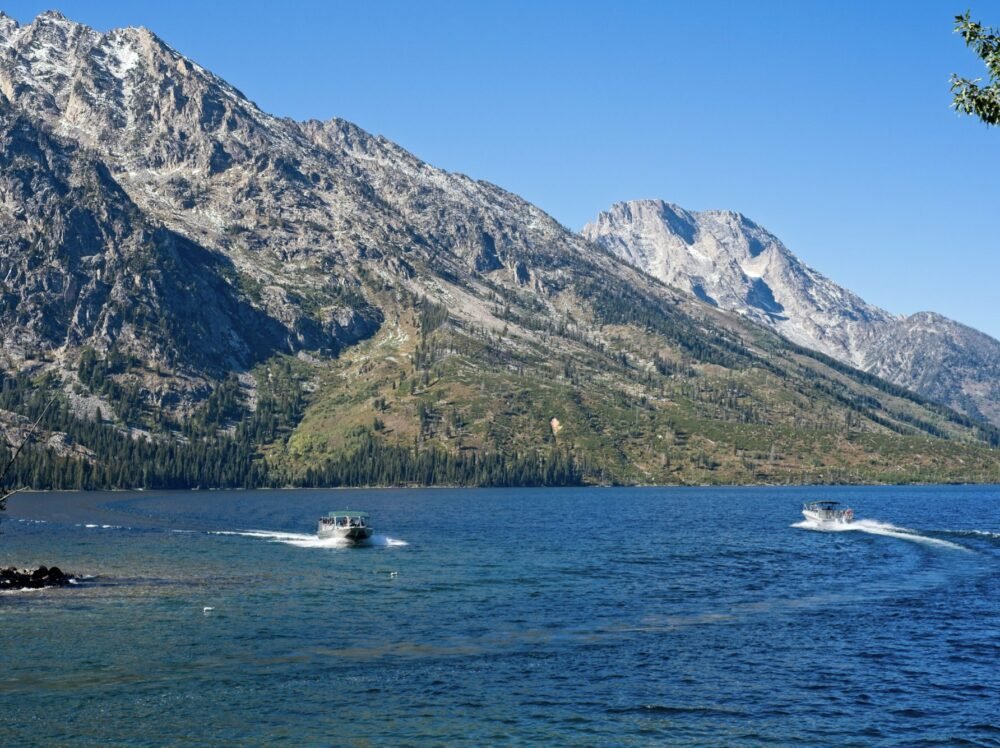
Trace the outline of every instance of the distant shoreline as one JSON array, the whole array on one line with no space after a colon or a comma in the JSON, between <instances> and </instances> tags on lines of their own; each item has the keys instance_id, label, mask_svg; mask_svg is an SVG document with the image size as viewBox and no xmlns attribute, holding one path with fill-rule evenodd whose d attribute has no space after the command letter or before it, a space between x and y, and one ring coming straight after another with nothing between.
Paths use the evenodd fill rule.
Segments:
<instances>
[{"instance_id":1,"label":"distant shoreline","mask_svg":"<svg viewBox=\"0 0 1000 748\"><path fill-rule=\"evenodd\" d=\"M437 490L441 489L458 490L529 490L550 489L555 490L578 489L698 489L702 488L731 489L745 488L749 489L768 488L794 489L803 488L875 488L937 486L1000 486L1000 482L956 481L946 481L893 483L864 482L856 483L747 483L721 484L635 484L625 485L593 484L554 486L528 486L518 485L496 486L474 486L458 484L414 485L369 485L363 486L299 487L293 486L271 487L152 488L62 489L19 489L20 494L66 493L93 494L104 493L177 493L263 491L285 492L292 491L325 491L402 490Z\"/></svg>"}]
</instances>

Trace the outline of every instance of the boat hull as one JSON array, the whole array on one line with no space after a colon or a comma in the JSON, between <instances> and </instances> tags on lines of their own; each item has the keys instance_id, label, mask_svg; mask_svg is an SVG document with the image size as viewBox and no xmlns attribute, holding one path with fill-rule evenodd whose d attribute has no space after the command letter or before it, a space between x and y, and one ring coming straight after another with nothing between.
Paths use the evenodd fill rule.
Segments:
<instances>
[{"instance_id":1,"label":"boat hull","mask_svg":"<svg viewBox=\"0 0 1000 748\"><path fill-rule=\"evenodd\" d=\"M851 520L845 515L833 516L820 512L807 510L803 510L802 513L807 520L823 523L838 524L848 524Z\"/></svg>"},{"instance_id":2,"label":"boat hull","mask_svg":"<svg viewBox=\"0 0 1000 748\"><path fill-rule=\"evenodd\" d=\"M346 541L353 542L361 542L370 538L373 533L373 529L369 527L325 527L321 525L317 532L317 536L324 539L331 538L340 538Z\"/></svg>"}]
</instances>

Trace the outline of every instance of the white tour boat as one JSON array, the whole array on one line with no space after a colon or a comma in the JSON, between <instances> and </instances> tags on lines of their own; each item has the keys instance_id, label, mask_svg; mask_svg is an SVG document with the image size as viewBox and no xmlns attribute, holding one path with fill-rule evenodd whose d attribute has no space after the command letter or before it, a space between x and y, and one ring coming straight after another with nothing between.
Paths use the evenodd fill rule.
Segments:
<instances>
[{"instance_id":1,"label":"white tour boat","mask_svg":"<svg viewBox=\"0 0 1000 748\"><path fill-rule=\"evenodd\" d=\"M802 512L806 519L821 522L847 523L853 520L854 516L853 509L846 507L835 501L827 501L814 501L803 504Z\"/></svg>"},{"instance_id":2,"label":"white tour boat","mask_svg":"<svg viewBox=\"0 0 1000 748\"><path fill-rule=\"evenodd\" d=\"M341 538L353 542L359 542L370 538L373 533L373 529L369 523L369 516L366 512L351 510L337 510L320 519L317 532L318 538Z\"/></svg>"}]
</instances>

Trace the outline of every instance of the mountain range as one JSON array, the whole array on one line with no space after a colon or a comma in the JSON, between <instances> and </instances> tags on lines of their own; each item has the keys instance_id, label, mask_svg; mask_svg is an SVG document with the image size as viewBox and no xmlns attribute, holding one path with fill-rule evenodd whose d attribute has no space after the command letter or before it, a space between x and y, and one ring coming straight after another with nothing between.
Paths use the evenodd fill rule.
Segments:
<instances>
[{"instance_id":1,"label":"mountain range","mask_svg":"<svg viewBox=\"0 0 1000 748\"><path fill-rule=\"evenodd\" d=\"M888 381L864 357L880 325L906 324L910 341L933 340L938 318L897 320L840 290L800 264L775 239L737 214L689 214L663 205L633 237L622 205L577 235L525 200L496 186L435 168L395 144L342 120L299 122L267 114L237 90L140 27L99 32L49 11L24 26L0 14L0 332L3 342L0 424L11 444L25 438L29 421L40 417L45 435L8 480L40 487L406 484L705 483L996 480L1000 431L986 422L995 394L971 391L966 402L933 390L945 380L908 347L883 342L883 363L913 378ZM804 276L814 305L786 292L763 261ZM673 273L665 258L683 250L703 264ZM963 356L981 342L971 330L966 338L948 337ZM664 250L634 240L651 232L664 239ZM852 305L859 318L842 326Z\"/></svg>"},{"instance_id":2,"label":"mountain range","mask_svg":"<svg viewBox=\"0 0 1000 748\"><path fill-rule=\"evenodd\" d=\"M778 238L743 215L727 211L691 212L657 199L615 204L582 230L583 235L648 273L715 306L735 312L774 329L791 340L974 416L1000 424L1000 341L931 311L900 317L868 303L801 262Z\"/></svg>"}]
</instances>

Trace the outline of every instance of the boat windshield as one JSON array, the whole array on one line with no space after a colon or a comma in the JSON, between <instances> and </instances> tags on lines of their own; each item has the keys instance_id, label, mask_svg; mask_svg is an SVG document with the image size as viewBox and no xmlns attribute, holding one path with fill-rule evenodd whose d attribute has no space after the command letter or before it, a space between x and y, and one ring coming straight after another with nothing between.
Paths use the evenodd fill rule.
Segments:
<instances>
[{"instance_id":1,"label":"boat windshield","mask_svg":"<svg viewBox=\"0 0 1000 748\"><path fill-rule=\"evenodd\" d=\"M321 520L323 524L332 524L338 527L368 527L368 512L349 510L343 510L330 512Z\"/></svg>"}]
</instances>

